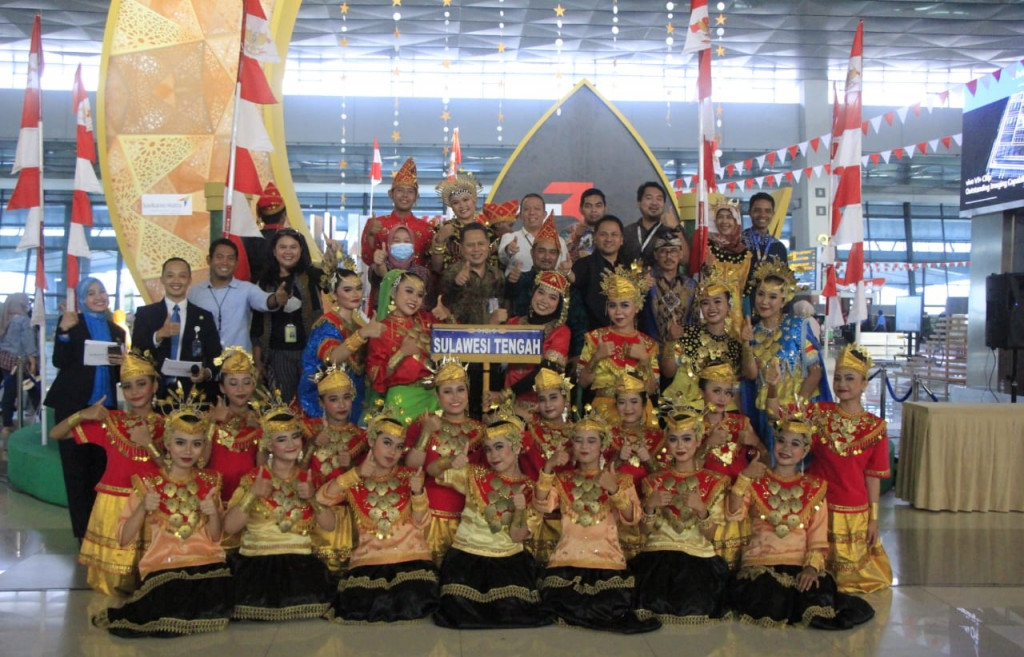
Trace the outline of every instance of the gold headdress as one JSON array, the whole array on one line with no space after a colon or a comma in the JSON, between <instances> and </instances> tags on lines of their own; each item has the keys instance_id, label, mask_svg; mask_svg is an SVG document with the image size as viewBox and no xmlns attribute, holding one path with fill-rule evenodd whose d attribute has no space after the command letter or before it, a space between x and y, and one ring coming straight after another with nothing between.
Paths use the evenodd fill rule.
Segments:
<instances>
[{"instance_id":1,"label":"gold headdress","mask_svg":"<svg viewBox=\"0 0 1024 657\"><path fill-rule=\"evenodd\" d=\"M789 302L794 297L797 287L797 280L787 263L777 258L768 258L756 266L752 275L752 284L755 291L760 286L769 287L780 291L785 302Z\"/></svg>"},{"instance_id":2,"label":"gold headdress","mask_svg":"<svg viewBox=\"0 0 1024 657\"><path fill-rule=\"evenodd\" d=\"M354 391L354 384L345 369L334 364L328 366L317 371L313 378L317 385L317 392L320 397L331 391Z\"/></svg>"},{"instance_id":3,"label":"gold headdress","mask_svg":"<svg viewBox=\"0 0 1024 657\"><path fill-rule=\"evenodd\" d=\"M294 410L283 401L279 389L272 392L265 390L258 390L258 400L252 404L260 414L260 424L262 432L259 442L260 449L269 451L272 436L279 433L301 431L303 427L301 419Z\"/></svg>"},{"instance_id":4,"label":"gold headdress","mask_svg":"<svg viewBox=\"0 0 1024 657\"><path fill-rule=\"evenodd\" d=\"M436 189L445 206L451 207L454 199L466 195L477 197L483 186L477 180L468 175L464 176L458 176L441 182L437 184Z\"/></svg>"},{"instance_id":5,"label":"gold headdress","mask_svg":"<svg viewBox=\"0 0 1024 657\"><path fill-rule=\"evenodd\" d=\"M869 354L856 344L851 344L841 349L836 359L835 371L842 369L851 369L859 373L867 379L868 372L873 365L872 359Z\"/></svg>"},{"instance_id":6,"label":"gold headdress","mask_svg":"<svg viewBox=\"0 0 1024 657\"><path fill-rule=\"evenodd\" d=\"M631 368L627 368L619 377L615 385L615 394L628 394L632 393L643 394L647 391L647 387L644 381L640 377L638 372Z\"/></svg>"},{"instance_id":7,"label":"gold headdress","mask_svg":"<svg viewBox=\"0 0 1024 657\"><path fill-rule=\"evenodd\" d=\"M571 387L571 380L562 374L550 368L540 367L534 381L533 390L538 394L551 390L560 390L567 400L569 398Z\"/></svg>"},{"instance_id":8,"label":"gold headdress","mask_svg":"<svg viewBox=\"0 0 1024 657\"><path fill-rule=\"evenodd\" d=\"M711 218L713 222L719 211L724 210L728 211L739 225L742 225L740 209L740 203L738 199L727 199L723 197L722 199L712 205Z\"/></svg>"},{"instance_id":9,"label":"gold headdress","mask_svg":"<svg viewBox=\"0 0 1024 657\"><path fill-rule=\"evenodd\" d=\"M461 363L456 356L445 355L438 364L434 378L435 387L439 387L445 384L459 381L468 382L468 376L466 366Z\"/></svg>"},{"instance_id":10,"label":"gold headdress","mask_svg":"<svg viewBox=\"0 0 1024 657\"><path fill-rule=\"evenodd\" d=\"M699 397L689 398L680 389L666 391L659 400L659 413L666 426L666 431L687 429L692 427L697 435L701 437L703 433L703 415L705 410L703 399Z\"/></svg>"},{"instance_id":11,"label":"gold headdress","mask_svg":"<svg viewBox=\"0 0 1024 657\"><path fill-rule=\"evenodd\" d=\"M387 409L386 410L381 403L380 409L377 413L370 415L367 419L367 440L372 445L381 433L387 435L404 444L405 440L405 425L402 419Z\"/></svg>"},{"instance_id":12,"label":"gold headdress","mask_svg":"<svg viewBox=\"0 0 1024 657\"><path fill-rule=\"evenodd\" d=\"M604 271L600 286L602 291L608 300L616 300L631 299L636 303L638 310L642 307L645 294L649 288L649 282L641 268L634 262L628 269L619 264L613 271Z\"/></svg>"},{"instance_id":13,"label":"gold headdress","mask_svg":"<svg viewBox=\"0 0 1024 657\"><path fill-rule=\"evenodd\" d=\"M514 447L518 447L522 445L525 423L515 412L512 396L506 396L503 401L489 416L490 423L486 430L486 436L488 440L505 439Z\"/></svg>"},{"instance_id":14,"label":"gold headdress","mask_svg":"<svg viewBox=\"0 0 1024 657\"><path fill-rule=\"evenodd\" d=\"M779 412L780 416L775 424L779 431L795 433L802 435L805 446L810 446L815 428L810 421L807 413L805 400L797 394L792 405L781 407Z\"/></svg>"},{"instance_id":15,"label":"gold headdress","mask_svg":"<svg viewBox=\"0 0 1024 657\"><path fill-rule=\"evenodd\" d=\"M732 364L727 362L714 362L704 367L698 374L698 378L719 383L726 383L731 385L735 385L738 379L736 371Z\"/></svg>"},{"instance_id":16,"label":"gold headdress","mask_svg":"<svg viewBox=\"0 0 1024 657\"><path fill-rule=\"evenodd\" d=\"M569 285L568 281L564 275L556 270L538 272L534 280L534 286L539 287L543 286L555 292L564 297L567 295Z\"/></svg>"},{"instance_id":17,"label":"gold headdress","mask_svg":"<svg viewBox=\"0 0 1024 657\"><path fill-rule=\"evenodd\" d=\"M597 431L600 437L602 450L608 448L611 443L611 432L607 421L594 409L589 404L585 408L585 415L573 425L573 433L581 431Z\"/></svg>"},{"instance_id":18,"label":"gold headdress","mask_svg":"<svg viewBox=\"0 0 1024 657\"><path fill-rule=\"evenodd\" d=\"M170 411L166 416L164 424L167 432L179 431L188 435L201 435L207 438L210 427L210 421L203 409L204 397L197 387L192 387L187 395L183 390L179 381L176 390L168 390L168 398L165 402L165 408L169 407Z\"/></svg>"},{"instance_id":19,"label":"gold headdress","mask_svg":"<svg viewBox=\"0 0 1024 657\"><path fill-rule=\"evenodd\" d=\"M221 376L232 374L245 374L256 375L256 369L253 357L248 351L241 347L235 346L231 346L224 349L220 356L214 358L214 364L219 367Z\"/></svg>"},{"instance_id":20,"label":"gold headdress","mask_svg":"<svg viewBox=\"0 0 1024 657\"><path fill-rule=\"evenodd\" d=\"M702 268L700 280L697 285L697 296L698 300L706 299L721 294L725 294L728 296L730 291L721 272L717 268L706 266Z\"/></svg>"},{"instance_id":21,"label":"gold headdress","mask_svg":"<svg viewBox=\"0 0 1024 657\"><path fill-rule=\"evenodd\" d=\"M120 367L120 379L121 381L142 376L157 377L156 366L152 354L148 351L144 352L138 352L133 350L125 354L124 359Z\"/></svg>"},{"instance_id":22,"label":"gold headdress","mask_svg":"<svg viewBox=\"0 0 1024 657\"><path fill-rule=\"evenodd\" d=\"M417 167L412 157L409 157L395 174L391 184L391 189L400 186L406 186L415 188L418 193L418 184Z\"/></svg>"},{"instance_id":23,"label":"gold headdress","mask_svg":"<svg viewBox=\"0 0 1024 657\"><path fill-rule=\"evenodd\" d=\"M324 250L320 269L322 273L319 280L319 286L322 291L335 300L335 289L344 278L353 278L357 281L361 280L357 263L351 255L344 252L335 250L328 245ZM342 275L341 269L351 270L355 274Z\"/></svg>"}]
</instances>

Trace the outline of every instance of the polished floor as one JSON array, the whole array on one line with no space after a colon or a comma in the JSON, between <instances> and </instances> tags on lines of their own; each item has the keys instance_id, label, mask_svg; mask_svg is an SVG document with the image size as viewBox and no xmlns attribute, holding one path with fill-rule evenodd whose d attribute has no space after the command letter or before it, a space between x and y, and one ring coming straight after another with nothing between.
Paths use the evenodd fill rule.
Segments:
<instances>
[{"instance_id":1,"label":"polished floor","mask_svg":"<svg viewBox=\"0 0 1024 657\"><path fill-rule=\"evenodd\" d=\"M322 621L279 624L239 623L218 634L167 640L120 640L90 626L89 617L110 601L85 587L83 570L75 564L75 549L64 509L45 504L0 485L0 657L26 657L164 655L235 657L309 656L493 657L558 655L676 657L680 655L793 656L944 655L951 657L1024 655L1024 534L1024 513L939 513L914 510L888 493L882 500L883 541L891 556L898 583L892 590L868 596L878 615L869 623L851 631L833 633L803 629L769 630L727 623L701 627L666 627L655 633L629 637L555 627L538 630L488 631L450 631L426 623L385 627L338 627Z\"/></svg>"}]
</instances>

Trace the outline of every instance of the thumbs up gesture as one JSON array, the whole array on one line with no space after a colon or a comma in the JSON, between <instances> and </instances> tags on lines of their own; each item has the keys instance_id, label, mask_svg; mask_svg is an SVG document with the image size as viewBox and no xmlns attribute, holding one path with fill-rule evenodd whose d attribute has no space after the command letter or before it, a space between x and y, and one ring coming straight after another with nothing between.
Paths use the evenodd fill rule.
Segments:
<instances>
[{"instance_id":1,"label":"thumbs up gesture","mask_svg":"<svg viewBox=\"0 0 1024 657\"><path fill-rule=\"evenodd\" d=\"M518 236L514 236L512 241L506 246L506 252L510 257L517 255L520 249L518 242Z\"/></svg>"},{"instance_id":2,"label":"thumbs up gesture","mask_svg":"<svg viewBox=\"0 0 1024 657\"><path fill-rule=\"evenodd\" d=\"M421 466L409 480L411 490L414 495L418 495L423 492L424 482L424 474L423 469Z\"/></svg>"},{"instance_id":3,"label":"thumbs up gesture","mask_svg":"<svg viewBox=\"0 0 1024 657\"><path fill-rule=\"evenodd\" d=\"M468 262L464 262L464 263L461 269L456 275L454 280L455 284L460 287L465 286L468 282L470 278L470 266Z\"/></svg>"},{"instance_id":4,"label":"thumbs up gesture","mask_svg":"<svg viewBox=\"0 0 1024 657\"><path fill-rule=\"evenodd\" d=\"M518 282L521 276L522 270L522 264L520 260L516 260L512 268L509 272L507 276L507 281L514 284Z\"/></svg>"},{"instance_id":5,"label":"thumbs up gesture","mask_svg":"<svg viewBox=\"0 0 1024 657\"><path fill-rule=\"evenodd\" d=\"M387 257L387 252L383 246L374 251L374 265L384 265Z\"/></svg>"},{"instance_id":6,"label":"thumbs up gesture","mask_svg":"<svg viewBox=\"0 0 1024 657\"><path fill-rule=\"evenodd\" d=\"M432 313L435 318L439 321L448 321L452 316L451 312L443 303L443 295L438 295L437 301Z\"/></svg>"},{"instance_id":7,"label":"thumbs up gesture","mask_svg":"<svg viewBox=\"0 0 1024 657\"><path fill-rule=\"evenodd\" d=\"M300 473L300 480L296 487L296 491L300 499L305 500L311 499L315 491L311 482L312 480L312 472L308 470Z\"/></svg>"},{"instance_id":8,"label":"thumbs up gesture","mask_svg":"<svg viewBox=\"0 0 1024 657\"><path fill-rule=\"evenodd\" d=\"M212 516L218 513L220 507L217 489L211 489L205 497L200 502L199 510L205 515Z\"/></svg>"},{"instance_id":9,"label":"thumbs up gesture","mask_svg":"<svg viewBox=\"0 0 1024 657\"><path fill-rule=\"evenodd\" d=\"M526 490L526 486L524 483L513 496L513 505L516 510L525 510L526 506L526 498L525 494Z\"/></svg>"},{"instance_id":10,"label":"thumbs up gesture","mask_svg":"<svg viewBox=\"0 0 1024 657\"><path fill-rule=\"evenodd\" d=\"M161 340L178 335L180 331L180 322L172 322L169 313L163 325L156 331L156 336Z\"/></svg>"},{"instance_id":11,"label":"thumbs up gesture","mask_svg":"<svg viewBox=\"0 0 1024 657\"><path fill-rule=\"evenodd\" d=\"M619 489L619 484L615 466L614 459L610 459L606 468L598 477L598 483L609 495L613 495L617 493Z\"/></svg>"},{"instance_id":12,"label":"thumbs up gesture","mask_svg":"<svg viewBox=\"0 0 1024 657\"><path fill-rule=\"evenodd\" d=\"M748 343L754 339L754 333L751 318L749 315L745 315L743 324L740 331L740 338L743 343Z\"/></svg>"}]
</instances>

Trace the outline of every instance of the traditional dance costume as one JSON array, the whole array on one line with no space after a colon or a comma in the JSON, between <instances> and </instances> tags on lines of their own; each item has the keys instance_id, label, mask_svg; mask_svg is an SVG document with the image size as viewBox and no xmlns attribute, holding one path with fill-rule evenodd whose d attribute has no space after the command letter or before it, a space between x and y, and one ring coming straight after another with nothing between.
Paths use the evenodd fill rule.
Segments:
<instances>
[{"instance_id":1,"label":"traditional dance costume","mask_svg":"<svg viewBox=\"0 0 1024 657\"><path fill-rule=\"evenodd\" d=\"M892 585L892 568L880 540L869 546L866 539L869 517L869 498L865 477L884 479L890 477L889 448L886 421L870 413L849 414L836 403L822 402L813 405L810 415L816 429L812 447L810 472L828 481L829 550L828 569L834 573L841 592L867 593L887 588Z\"/></svg>"},{"instance_id":2,"label":"traditional dance costume","mask_svg":"<svg viewBox=\"0 0 1024 657\"><path fill-rule=\"evenodd\" d=\"M328 609L333 589L326 566L312 554L311 534L317 522L313 503L298 496L297 486L307 474L302 471L292 478L284 479L272 474L268 468L259 467L243 477L228 506L228 510L241 506L248 515L239 550L230 561L236 584L236 601L233 619L245 620L280 621L322 617ZM257 498L249 491L258 477L271 480L271 493L264 498Z\"/></svg>"},{"instance_id":3,"label":"traditional dance costume","mask_svg":"<svg viewBox=\"0 0 1024 657\"><path fill-rule=\"evenodd\" d=\"M355 393L350 414L350 421L358 424L362 416L365 393L365 383L364 376L367 350L363 347L365 342L356 332L365 324L355 311L351 319L345 320L334 311L323 314L314 324L301 359L302 374L299 381L297 396L305 417L318 418L323 415L314 375L324 362L328 360L333 349L344 344L349 347L350 355L344 364L350 373Z\"/></svg>"},{"instance_id":4,"label":"traditional dance costume","mask_svg":"<svg viewBox=\"0 0 1024 657\"><path fill-rule=\"evenodd\" d=\"M200 502L213 490L219 506L220 474L209 470L193 470L188 479L180 482L162 474L148 473L136 479L135 495L130 496L120 517L119 526L123 526L143 502L148 489L160 494L159 508L147 514L146 522L149 526L149 543L139 562L142 585L126 603L100 612L92 621L96 626L122 637L170 637L222 630L228 625L234 605L233 582L220 543L210 537L206 515L199 510Z\"/></svg>"},{"instance_id":5,"label":"traditional dance costume","mask_svg":"<svg viewBox=\"0 0 1024 657\"><path fill-rule=\"evenodd\" d=\"M628 335L621 334L610 328L600 328L586 333L579 363L583 367L587 367L601 342L610 342L613 348L611 356L602 360L593 369L594 379L590 387L594 395L592 404L595 410L606 418L613 418L617 416L615 405L615 386L620 377L628 368L635 369L643 381L659 381L660 373L658 361L658 345L646 335L638 331ZM628 355L632 345L640 345L650 358L645 365L641 366L638 360Z\"/></svg>"},{"instance_id":6,"label":"traditional dance costume","mask_svg":"<svg viewBox=\"0 0 1024 657\"><path fill-rule=\"evenodd\" d=\"M243 417L233 416L225 422L218 422L213 431L210 457L208 467L220 473L222 478L221 493L224 503L230 500L243 476L255 467L259 440L262 433L254 415L252 425Z\"/></svg>"},{"instance_id":7,"label":"traditional dance costume","mask_svg":"<svg viewBox=\"0 0 1024 657\"><path fill-rule=\"evenodd\" d=\"M137 583L137 568L141 539L122 546L119 539L118 522L124 507L132 493L131 476L156 472L158 466L152 459L150 450L133 442L130 437L132 429L145 425L155 446L161 442L164 430L164 418L150 411L145 417L135 416L113 409L105 421L86 421L73 429L74 440L79 444L96 444L106 452L107 465L96 489L97 494L79 556L79 563L88 567L87 580L91 588L109 596L128 594L135 590Z\"/></svg>"},{"instance_id":8,"label":"traditional dance costume","mask_svg":"<svg viewBox=\"0 0 1024 657\"><path fill-rule=\"evenodd\" d=\"M716 426L704 426L704 440L701 451L705 469L725 475L731 484L746 467L752 458L757 460L756 450L742 444L738 438L744 430L750 430L750 424L746 417L737 413L723 413L723 420ZM739 520L727 520L718 525L714 541L716 551L725 561L729 568L734 570L739 567L742 549L750 537L750 523L746 517ZM716 428L722 428L730 435L725 443L716 447L709 447L707 441Z\"/></svg>"},{"instance_id":9,"label":"traditional dance costume","mask_svg":"<svg viewBox=\"0 0 1024 657\"><path fill-rule=\"evenodd\" d=\"M435 411L439 406L435 393L424 386L423 381L431 377L432 373L425 363L430 353L430 327L434 320L431 314L420 310L415 316L407 316L395 311L382 320L383 329L379 338L369 340L366 362L367 377L378 394L384 396L386 408L398 415L406 425L425 411ZM408 336L417 341L421 351L411 356L400 356L399 351L404 340ZM390 364L395 366L392 374L388 374Z\"/></svg>"},{"instance_id":10,"label":"traditional dance costume","mask_svg":"<svg viewBox=\"0 0 1024 657\"><path fill-rule=\"evenodd\" d=\"M334 480L339 489L335 494L329 494L329 484L321 487L317 494L317 500L326 505L346 504L353 517L353 523L358 534L350 559L350 568L341 578L328 615L331 620L342 623L392 622L419 619L431 614L437 605L438 579L425 538L425 530L431 520L426 514L428 501L425 494L413 495L409 480L417 472L413 469L395 466L387 475L362 479L355 467ZM425 513L422 522L415 519L414 512Z\"/></svg>"},{"instance_id":11,"label":"traditional dance costume","mask_svg":"<svg viewBox=\"0 0 1024 657\"><path fill-rule=\"evenodd\" d=\"M837 592L835 579L825 570L828 551L826 497L827 484L817 477L806 475L783 477L769 471L763 478L755 481L740 476L737 484L743 491L743 503L733 518L749 515L753 526L752 537L742 556L742 568L734 576L728 591L729 606L742 621L765 627L782 627L788 624L800 624L821 629L847 629L871 619L875 612L864 600ZM797 589L797 577L806 566L813 566L818 572L817 585L803 592Z\"/></svg>"},{"instance_id":12,"label":"traditional dance costume","mask_svg":"<svg viewBox=\"0 0 1024 657\"><path fill-rule=\"evenodd\" d=\"M629 447L632 451L631 457L619 464L617 471L621 474L628 474L631 478L638 495L642 490L643 481L651 472L662 466L665 456L663 451L664 435L659 429L644 427L625 427L615 424L611 429L612 441L608 453L608 458L617 459L623 447ZM644 537L638 524L630 524L619 527L620 540L627 560L631 559L643 549ZM647 450L651 460L645 463L635 453L642 448Z\"/></svg>"},{"instance_id":13,"label":"traditional dance costume","mask_svg":"<svg viewBox=\"0 0 1024 657\"><path fill-rule=\"evenodd\" d=\"M718 527L724 523L724 499L730 484L729 478L706 469L682 474L674 469L665 469L646 478L643 484L645 496L657 491L666 491L672 495L671 503L652 514L644 514L642 521L644 528L650 530L642 552L628 563L636 579L636 614L642 618L657 617L662 623L683 624L699 624L721 618L724 612L724 595L730 572L724 560L716 554L715 546L701 531L702 527ZM708 510L708 517L701 521L686 504L687 495L696 489Z\"/></svg>"},{"instance_id":14,"label":"traditional dance costume","mask_svg":"<svg viewBox=\"0 0 1024 657\"><path fill-rule=\"evenodd\" d=\"M627 568L619 538L618 523L636 524L641 518L640 503L630 475L618 475L618 491L610 496L598 483L600 471L589 473L568 471L554 474L541 473L537 485L538 493L547 491L546 499L534 502L538 511L549 512L560 507L563 521L560 539L550 559L541 582L542 599L547 607L562 623L600 630L628 633L651 631L661 626L656 619L641 620L634 613L634 578ZM627 522L620 514L620 509L631 509L633 519Z\"/></svg>"},{"instance_id":15,"label":"traditional dance costume","mask_svg":"<svg viewBox=\"0 0 1024 657\"><path fill-rule=\"evenodd\" d=\"M526 510L515 511L512 498L523 486L528 503L531 495L528 478L522 475L506 476L478 466L468 465L463 468L446 470L437 482L455 489L465 496L466 502L453 544L446 554L441 567L440 604L433 617L436 623L444 627L471 629L505 627L534 627L550 623L552 618L541 608L537 582L537 564L521 542L514 541L508 532L511 525L526 526Z\"/></svg>"}]
</instances>

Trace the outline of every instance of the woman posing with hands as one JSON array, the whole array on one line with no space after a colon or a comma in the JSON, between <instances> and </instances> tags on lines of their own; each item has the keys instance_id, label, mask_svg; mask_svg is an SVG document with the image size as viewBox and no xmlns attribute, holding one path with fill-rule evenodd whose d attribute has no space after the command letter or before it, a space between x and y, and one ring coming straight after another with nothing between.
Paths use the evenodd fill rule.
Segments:
<instances>
[{"instance_id":1,"label":"woman posing with hands","mask_svg":"<svg viewBox=\"0 0 1024 657\"><path fill-rule=\"evenodd\" d=\"M125 545L138 541L144 525L148 524L148 543L139 563L142 580L140 588L124 605L107 609L92 619L95 625L123 637L169 637L221 630L227 626L234 604L231 574L225 563L225 553L220 544L223 512L220 497L220 475L214 471L199 469L198 464L206 450L209 422L196 405L185 401L166 418L165 425L170 436L165 441L164 471L133 477L134 493L128 500L119 520L120 544Z\"/></svg>"},{"instance_id":2,"label":"woman posing with hands","mask_svg":"<svg viewBox=\"0 0 1024 657\"><path fill-rule=\"evenodd\" d=\"M569 463L569 454L560 450L548 459L536 485L534 505L539 512L548 513L560 507L562 515L562 533L541 582L541 593L545 606L564 624L629 634L650 631L661 627L656 619L641 620L634 613L634 579L628 570L619 538L619 524L637 524L641 515L639 500L631 476L616 474L613 460L602 470L602 453L611 445L610 433L605 421L589 415L575 424L572 447L576 468L559 472L555 470Z\"/></svg>"},{"instance_id":3,"label":"woman posing with hands","mask_svg":"<svg viewBox=\"0 0 1024 657\"><path fill-rule=\"evenodd\" d=\"M811 443L812 427L801 413L795 412L780 423L773 451L776 465L773 470L758 461L750 463L731 488L728 503L728 513L734 520L748 515L752 523L752 536L742 555L742 566L730 584L728 594L729 605L742 621L766 627L783 627L788 624L809 626L821 629L848 629L873 617L874 611L864 600L837 592L836 582L826 569L826 556L829 551L826 499L827 483L817 477L803 474L798 468L808 453Z\"/></svg>"},{"instance_id":4,"label":"woman posing with hands","mask_svg":"<svg viewBox=\"0 0 1024 657\"><path fill-rule=\"evenodd\" d=\"M405 430L402 421L386 412L369 419L367 434L370 451L358 466L334 478L319 489L316 500L325 505L347 505L358 535L350 560L350 568L340 580L328 617L339 623L354 623L406 621L428 616L437 606L438 578L426 540L425 531L431 521L422 470L398 466L404 451Z\"/></svg>"}]
</instances>

